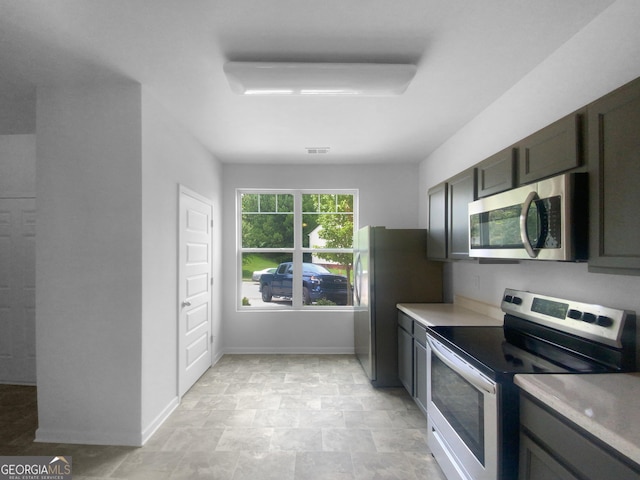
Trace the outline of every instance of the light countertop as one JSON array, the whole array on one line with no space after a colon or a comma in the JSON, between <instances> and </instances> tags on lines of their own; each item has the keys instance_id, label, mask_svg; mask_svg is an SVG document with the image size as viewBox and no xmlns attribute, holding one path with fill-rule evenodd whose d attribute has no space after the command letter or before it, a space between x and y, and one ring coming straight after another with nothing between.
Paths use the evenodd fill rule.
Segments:
<instances>
[{"instance_id":1,"label":"light countertop","mask_svg":"<svg viewBox=\"0 0 640 480\"><path fill-rule=\"evenodd\" d=\"M454 303L401 303L397 304L397 308L425 326L451 326L455 325L474 326L503 326L503 313L496 307L463 297L456 297Z\"/></svg>"},{"instance_id":2,"label":"light countertop","mask_svg":"<svg viewBox=\"0 0 640 480\"><path fill-rule=\"evenodd\" d=\"M636 463L640 465L640 409L638 408L640 395L640 373L614 373L610 374L574 374L515 375L516 384L541 402L584 429Z\"/></svg>"}]
</instances>

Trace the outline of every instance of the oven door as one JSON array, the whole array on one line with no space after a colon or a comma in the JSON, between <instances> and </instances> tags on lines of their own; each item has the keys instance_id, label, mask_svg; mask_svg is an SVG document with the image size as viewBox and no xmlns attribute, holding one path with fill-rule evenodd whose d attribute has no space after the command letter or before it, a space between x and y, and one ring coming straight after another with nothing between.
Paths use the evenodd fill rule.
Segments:
<instances>
[{"instance_id":1,"label":"oven door","mask_svg":"<svg viewBox=\"0 0 640 480\"><path fill-rule=\"evenodd\" d=\"M428 348L427 362L428 376L428 420L429 426L428 441L431 451L449 480L480 480L489 479L494 480L498 478L498 385L480 372L429 334L427 338Z\"/></svg>"}]
</instances>

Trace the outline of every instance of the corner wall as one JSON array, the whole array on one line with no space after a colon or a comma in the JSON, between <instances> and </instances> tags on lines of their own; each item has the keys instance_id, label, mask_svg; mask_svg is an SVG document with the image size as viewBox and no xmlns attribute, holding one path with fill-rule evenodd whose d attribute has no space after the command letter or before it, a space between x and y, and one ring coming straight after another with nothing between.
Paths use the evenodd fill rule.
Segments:
<instances>
[{"instance_id":1,"label":"corner wall","mask_svg":"<svg viewBox=\"0 0 640 480\"><path fill-rule=\"evenodd\" d=\"M458 132L420 164L420 225L427 226L427 209L426 192L432 186L465 169L622 85L640 76L640 3L628 0L618 0L477 117ZM633 277L588 273L586 264L571 264L523 261L514 265L480 265L472 261L463 261L446 265L448 298L458 294L498 305L505 287L515 288L634 310L640 313L640 277Z\"/></svg>"},{"instance_id":2,"label":"corner wall","mask_svg":"<svg viewBox=\"0 0 640 480\"><path fill-rule=\"evenodd\" d=\"M36 435L37 441L100 444L139 445L141 409L141 300L142 270L141 119L140 84L125 83L112 85L41 88L38 92L36 113L37 149L36 335L39 426Z\"/></svg>"}]
</instances>

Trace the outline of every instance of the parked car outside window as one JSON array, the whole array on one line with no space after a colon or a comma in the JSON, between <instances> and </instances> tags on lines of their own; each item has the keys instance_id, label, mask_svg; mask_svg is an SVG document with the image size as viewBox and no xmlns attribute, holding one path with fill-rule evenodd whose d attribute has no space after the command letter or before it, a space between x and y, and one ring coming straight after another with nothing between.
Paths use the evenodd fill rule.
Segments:
<instances>
[{"instance_id":1,"label":"parked car outside window","mask_svg":"<svg viewBox=\"0 0 640 480\"><path fill-rule=\"evenodd\" d=\"M252 281L257 282L259 282L262 275L266 273L270 274L275 273L276 269L277 268L273 267L271 268L266 268L262 270L258 271L254 271L252 275Z\"/></svg>"}]
</instances>

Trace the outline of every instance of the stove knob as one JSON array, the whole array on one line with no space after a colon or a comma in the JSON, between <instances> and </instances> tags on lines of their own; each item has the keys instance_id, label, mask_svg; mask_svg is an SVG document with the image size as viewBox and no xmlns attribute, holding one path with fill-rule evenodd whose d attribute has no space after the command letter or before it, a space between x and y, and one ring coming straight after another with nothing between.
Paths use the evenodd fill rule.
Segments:
<instances>
[{"instance_id":1,"label":"stove knob","mask_svg":"<svg viewBox=\"0 0 640 480\"><path fill-rule=\"evenodd\" d=\"M517 305L521 305L522 303L522 298L515 296L512 299L512 303Z\"/></svg>"},{"instance_id":2,"label":"stove knob","mask_svg":"<svg viewBox=\"0 0 640 480\"><path fill-rule=\"evenodd\" d=\"M613 320L609 317L601 315L599 316L598 316L596 320L596 324L600 326L607 327L613 325Z\"/></svg>"},{"instance_id":3,"label":"stove knob","mask_svg":"<svg viewBox=\"0 0 640 480\"><path fill-rule=\"evenodd\" d=\"M595 323L596 321L596 317L594 314L585 312L582 316L582 320L585 322L590 323Z\"/></svg>"},{"instance_id":4,"label":"stove knob","mask_svg":"<svg viewBox=\"0 0 640 480\"><path fill-rule=\"evenodd\" d=\"M571 309L570 309L567 314L567 318L568 317L572 319L580 319L582 315L582 312L577 310Z\"/></svg>"}]
</instances>

